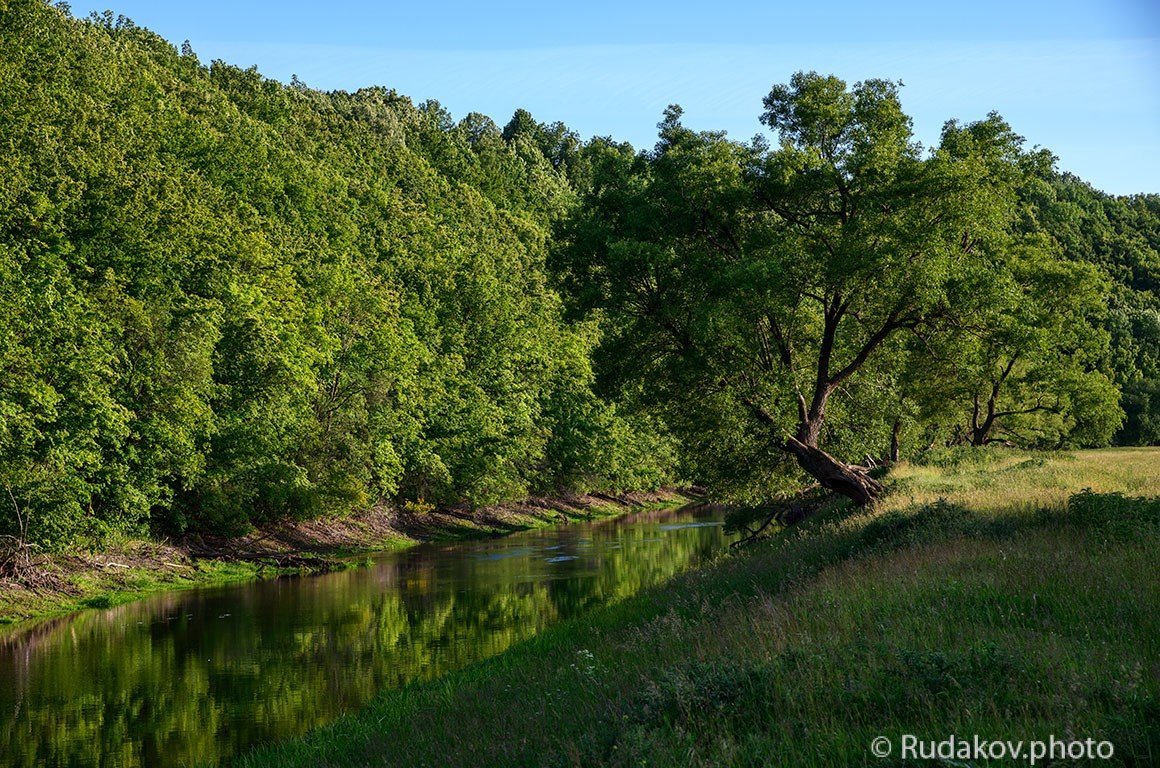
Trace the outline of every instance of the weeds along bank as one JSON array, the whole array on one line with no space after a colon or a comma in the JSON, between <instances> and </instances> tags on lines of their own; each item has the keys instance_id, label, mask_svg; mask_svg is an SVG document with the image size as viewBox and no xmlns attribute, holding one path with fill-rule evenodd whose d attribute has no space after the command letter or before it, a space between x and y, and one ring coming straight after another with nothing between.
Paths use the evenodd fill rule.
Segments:
<instances>
[{"instance_id":1,"label":"weeds along bank","mask_svg":"<svg viewBox=\"0 0 1160 768\"><path fill-rule=\"evenodd\" d=\"M619 605L547 632L503 655L437 681L386 694L369 708L300 740L259 750L238 765L772 765L844 766L877 762L870 745L882 736L898 751L907 735L926 741L979 737L986 740L1092 740L1111 742L1119 765L1153 765L1160 757L1160 684L1154 664L1160 653L1160 585L1153 556L1160 541L1160 450L1120 449L1059 454L992 453L981 461L947 453L937 466L901 465L890 480L891 492L876 511L833 510Z\"/></svg>"},{"instance_id":2,"label":"weeds along bank","mask_svg":"<svg viewBox=\"0 0 1160 768\"><path fill-rule=\"evenodd\" d=\"M32 555L32 563L17 578L0 579L0 627L88 608L105 608L131 601L156 592L361 567L371 552L407 547L423 541L449 541L498 536L521 530L610 517L641 509L676 507L690 500L675 491L664 490L613 496L574 496L566 498L537 498L474 510L423 508L398 509L382 506L354 515L270 526L240 537L190 536L177 545L145 540L127 540L98 550L46 555Z\"/></svg>"}]
</instances>

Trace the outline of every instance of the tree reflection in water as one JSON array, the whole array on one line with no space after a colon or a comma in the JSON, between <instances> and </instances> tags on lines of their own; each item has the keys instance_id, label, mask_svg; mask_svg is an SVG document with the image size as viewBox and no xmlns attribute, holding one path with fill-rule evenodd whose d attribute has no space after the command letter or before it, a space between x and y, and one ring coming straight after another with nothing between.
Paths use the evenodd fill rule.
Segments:
<instances>
[{"instance_id":1,"label":"tree reflection in water","mask_svg":"<svg viewBox=\"0 0 1160 768\"><path fill-rule=\"evenodd\" d=\"M258 743L295 736L364 704L379 691L439 675L500 652L553 623L625 597L664 580L723 548L728 540L714 511L684 508L449 546L424 546L384 556L372 567L314 577L282 579L234 587L173 593L103 611L89 611L0 637L0 680L0 709L8 726L0 734L0 752L9 765L160 766L220 760Z\"/></svg>"}]
</instances>

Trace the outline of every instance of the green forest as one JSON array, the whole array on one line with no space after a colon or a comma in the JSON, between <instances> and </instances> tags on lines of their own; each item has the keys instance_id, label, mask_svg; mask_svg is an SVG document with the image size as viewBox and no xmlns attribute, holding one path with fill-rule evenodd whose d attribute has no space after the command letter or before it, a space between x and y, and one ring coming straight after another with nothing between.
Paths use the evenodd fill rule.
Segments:
<instances>
[{"instance_id":1,"label":"green forest","mask_svg":"<svg viewBox=\"0 0 1160 768\"><path fill-rule=\"evenodd\" d=\"M436 101L417 103L387 88L324 92L197 56L112 13L81 20L42 0L0 0L0 534L51 550L131 536L177 536L190 531L236 533L273 521L349 514L376 504L485 505L529 496L697 484L719 499L760 501L793 493L813 481L865 503L882 490L868 467L921 454L999 443L1031 448L1160 444L1160 195L1108 196L1060 168L1049 149L1029 145L998 113L946 124L936 147L916 143L895 81L798 73L753 107L770 132L747 143L684 127L679 106L664 111L655 147L641 149L517 111L504 126L476 112L457 119Z\"/></svg>"}]
</instances>

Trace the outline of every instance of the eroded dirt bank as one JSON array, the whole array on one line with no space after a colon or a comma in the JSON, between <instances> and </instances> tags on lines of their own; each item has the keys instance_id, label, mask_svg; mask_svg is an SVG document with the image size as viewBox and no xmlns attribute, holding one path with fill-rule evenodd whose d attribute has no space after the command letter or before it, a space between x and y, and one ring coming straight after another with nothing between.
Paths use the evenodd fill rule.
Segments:
<instances>
[{"instance_id":1,"label":"eroded dirt bank","mask_svg":"<svg viewBox=\"0 0 1160 768\"><path fill-rule=\"evenodd\" d=\"M672 489L612 496L601 494L548 498L539 497L487 507L449 507L427 511L382 505L345 517L281 523L255 530L241 537L190 535L176 541L131 540L94 552L74 552L30 556L25 563L0 575L0 624L14 624L88 607L105 607L129 601L155 591L275 576L293 572L328 570L357 564L357 554L406 546L425 541L445 541L501 535L530 528L612 516L636 508L679 504L690 497Z\"/></svg>"}]
</instances>

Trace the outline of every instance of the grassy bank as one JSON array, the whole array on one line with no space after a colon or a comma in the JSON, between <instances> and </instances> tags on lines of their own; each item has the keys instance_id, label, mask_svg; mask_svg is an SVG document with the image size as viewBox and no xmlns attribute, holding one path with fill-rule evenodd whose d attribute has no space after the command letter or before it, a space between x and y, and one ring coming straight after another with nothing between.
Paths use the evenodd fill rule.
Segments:
<instances>
[{"instance_id":1,"label":"grassy bank","mask_svg":"<svg viewBox=\"0 0 1160 768\"><path fill-rule=\"evenodd\" d=\"M348 567L359 564L367 553L402 548L426 541L451 541L502 535L521 530L619 515L631 509L668 507L686 503L688 499L675 492L665 491L614 496L580 496L569 498L539 498L478 509L417 507L408 509L380 507L353 516L282 524L235 538L194 536L175 544L150 541L129 540L94 551L63 553L43 556L18 579L0 579L0 625L14 625L88 608L105 608L132 601L152 593Z\"/></svg>"},{"instance_id":2,"label":"grassy bank","mask_svg":"<svg viewBox=\"0 0 1160 768\"><path fill-rule=\"evenodd\" d=\"M1160 761L1160 594L1155 558L1160 536L1160 449L1046 455L987 453L983 462L951 454L936 458L940 466L899 466L890 478L891 494L875 511L834 510L658 588L551 630L497 657L437 681L386 693L372 706L301 739L266 748L238 761L242 766L447 765L896 765L903 734L941 742L951 735L997 740L1095 739L1111 741L1118 764L1151 765ZM872 758L868 745L881 735L893 741L891 758ZM983 765L969 758L944 765Z\"/></svg>"}]
</instances>

